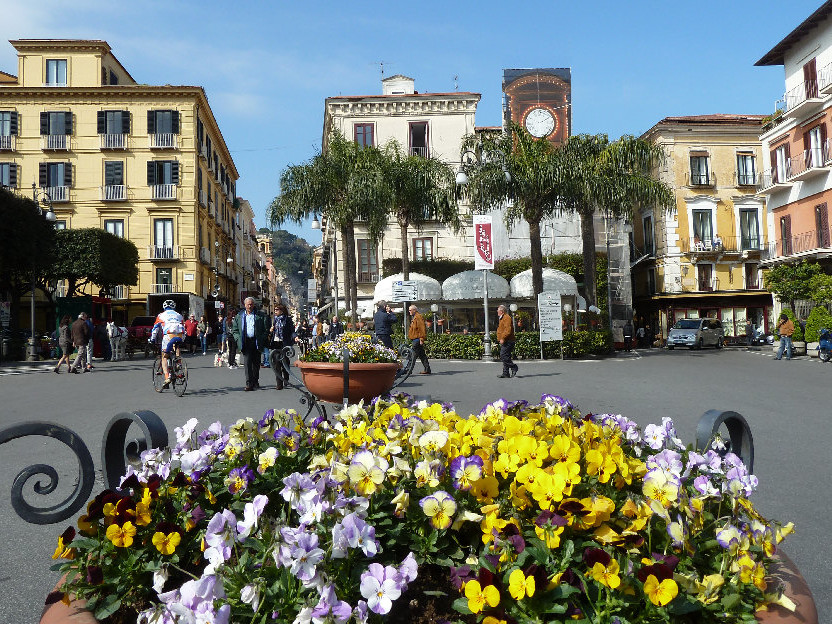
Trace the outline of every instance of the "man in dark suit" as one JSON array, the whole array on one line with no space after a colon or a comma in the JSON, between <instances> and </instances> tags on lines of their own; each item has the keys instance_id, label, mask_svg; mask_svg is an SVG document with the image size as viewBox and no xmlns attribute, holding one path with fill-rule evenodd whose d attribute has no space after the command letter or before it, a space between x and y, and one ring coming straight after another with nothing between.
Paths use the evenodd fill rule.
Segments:
<instances>
[{"instance_id":1,"label":"man in dark suit","mask_svg":"<svg viewBox=\"0 0 832 624\"><path fill-rule=\"evenodd\" d=\"M295 330L293 322L284 304L276 304L275 309L275 315L270 332L272 337L271 348L271 365L275 375L277 390L282 390L284 386L289 380L287 369L289 365L288 358L283 356L282 351L284 347L293 345L295 341Z\"/></svg>"},{"instance_id":2,"label":"man in dark suit","mask_svg":"<svg viewBox=\"0 0 832 624\"><path fill-rule=\"evenodd\" d=\"M249 297L245 301L245 308L235 317L232 329L232 334L244 359L245 378L246 382L245 391L250 391L259 387L259 378L261 355L262 349L268 345L267 318L255 310L255 304L253 298Z\"/></svg>"}]
</instances>

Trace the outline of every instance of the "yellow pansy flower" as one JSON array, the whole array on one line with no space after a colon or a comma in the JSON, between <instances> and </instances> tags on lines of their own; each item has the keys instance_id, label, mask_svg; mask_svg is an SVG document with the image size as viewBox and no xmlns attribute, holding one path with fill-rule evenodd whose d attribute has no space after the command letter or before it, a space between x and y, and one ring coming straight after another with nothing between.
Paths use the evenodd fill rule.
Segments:
<instances>
[{"instance_id":1,"label":"yellow pansy flower","mask_svg":"<svg viewBox=\"0 0 832 624\"><path fill-rule=\"evenodd\" d=\"M117 547L128 547L132 545L134 536L136 535L136 528L130 521L126 521L123 526L112 524L107 528L106 537Z\"/></svg>"},{"instance_id":2,"label":"yellow pansy flower","mask_svg":"<svg viewBox=\"0 0 832 624\"><path fill-rule=\"evenodd\" d=\"M468 600L468 607L471 612L476 614L480 612L484 609L486 604L492 608L497 606L500 601L500 596L499 592L494 585L488 585L483 589L478 580L472 580L465 583L464 589L465 595Z\"/></svg>"},{"instance_id":3,"label":"yellow pansy flower","mask_svg":"<svg viewBox=\"0 0 832 624\"><path fill-rule=\"evenodd\" d=\"M159 552L165 555L169 555L173 553L181 540L181 535L175 531L166 535L162 532L155 532L152 538L152 542Z\"/></svg>"},{"instance_id":4,"label":"yellow pansy flower","mask_svg":"<svg viewBox=\"0 0 832 624\"><path fill-rule=\"evenodd\" d=\"M532 576L526 576L521 569L516 569L509 575L509 594L516 600L522 600L525 596L532 597L535 592L535 578Z\"/></svg>"},{"instance_id":5,"label":"yellow pansy flower","mask_svg":"<svg viewBox=\"0 0 832 624\"><path fill-rule=\"evenodd\" d=\"M621 584L621 580L619 576L619 564L614 558L606 566L600 562L596 562L590 572L592 578L603 585L612 589L616 588Z\"/></svg>"},{"instance_id":6,"label":"yellow pansy flower","mask_svg":"<svg viewBox=\"0 0 832 624\"><path fill-rule=\"evenodd\" d=\"M655 605L660 606L664 606L671 602L678 594L678 584L672 579L665 579L660 583L655 575L650 574L647 578L644 584L644 590L651 602Z\"/></svg>"}]
</instances>

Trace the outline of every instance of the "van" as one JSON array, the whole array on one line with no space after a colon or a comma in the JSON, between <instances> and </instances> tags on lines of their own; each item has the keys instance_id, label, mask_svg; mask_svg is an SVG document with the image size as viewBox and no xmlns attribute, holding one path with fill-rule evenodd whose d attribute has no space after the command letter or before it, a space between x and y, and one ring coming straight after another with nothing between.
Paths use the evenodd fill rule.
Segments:
<instances>
[{"instance_id":1,"label":"van","mask_svg":"<svg viewBox=\"0 0 832 624\"><path fill-rule=\"evenodd\" d=\"M686 346L691 349L700 349L706 346L713 346L720 350L724 344L724 330L720 320L712 318L705 318L695 319L689 318L687 319L679 319L670 331L667 340L667 349L672 350L677 346Z\"/></svg>"}]
</instances>

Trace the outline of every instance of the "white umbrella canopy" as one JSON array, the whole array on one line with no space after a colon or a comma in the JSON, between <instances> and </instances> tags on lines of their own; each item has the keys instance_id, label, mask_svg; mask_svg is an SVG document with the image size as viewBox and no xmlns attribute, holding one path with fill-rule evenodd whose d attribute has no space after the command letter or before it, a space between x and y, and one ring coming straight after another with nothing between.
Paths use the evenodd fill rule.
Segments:
<instances>
[{"instance_id":1,"label":"white umbrella canopy","mask_svg":"<svg viewBox=\"0 0 832 624\"><path fill-rule=\"evenodd\" d=\"M442 285L442 291L443 299L447 301L456 300L470 300L483 298L483 271L471 270L456 274L446 279ZM510 290L508 281L492 272L486 272L489 298L504 298L509 296Z\"/></svg>"},{"instance_id":2,"label":"white umbrella canopy","mask_svg":"<svg viewBox=\"0 0 832 624\"><path fill-rule=\"evenodd\" d=\"M422 274L411 272L408 280L417 282L417 301L437 301L441 299L442 295L442 288L440 283L435 279ZM376 285L373 298L373 305L380 301L392 301L393 282L405 280L402 272L380 280Z\"/></svg>"},{"instance_id":3,"label":"white umbrella canopy","mask_svg":"<svg viewBox=\"0 0 832 624\"><path fill-rule=\"evenodd\" d=\"M555 269L547 268L543 268L543 292L559 292L563 295L578 295L578 290L576 280L570 275L566 273ZM511 296L515 298L534 297L534 291L532 281L532 271L529 269L514 276L511 280L510 284Z\"/></svg>"}]
</instances>

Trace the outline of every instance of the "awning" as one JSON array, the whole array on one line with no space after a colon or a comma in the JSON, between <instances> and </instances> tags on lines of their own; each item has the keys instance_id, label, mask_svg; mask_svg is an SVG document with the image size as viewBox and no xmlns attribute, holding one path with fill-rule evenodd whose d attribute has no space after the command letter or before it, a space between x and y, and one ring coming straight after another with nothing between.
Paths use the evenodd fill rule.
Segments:
<instances>
[{"instance_id":1,"label":"awning","mask_svg":"<svg viewBox=\"0 0 832 624\"><path fill-rule=\"evenodd\" d=\"M417 273L409 273L409 281L415 281L417 284L417 301L439 301L442 297L442 287L439 282L435 279L425 275ZM399 273L380 280L376 285L372 303L376 303L383 300L388 302L392 300L393 283L397 281L404 281L403 273Z\"/></svg>"},{"instance_id":2,"label":"awning","mask_svg":"<svg viewBox=\"0 0 832 624\"><path fill-rule=\"evenodd\" d=\"M456 274L446 279L442 285L442 297L445 301L482 299L484 294L483 289L483 271L471 270ZM500 299L509 297L510 289L508 281L494 273L487 271L488 298Z\"/></svg>"},{"instance_id":3,"label":"awning","mask_svg":"<svg viewBox=\"0 0 832 624\"><path fill-rule=\"evenodd\" d=\"M550 268L543 268L543 292L560 292L563 296L578 295L578 290L576 280L570 275L564 272ZM532 270L529 269L516 275L512 278L510 283L511 295L516 298L531 297L534 295L534 291L532 277Z\"/></svg>"}]
</instances>

